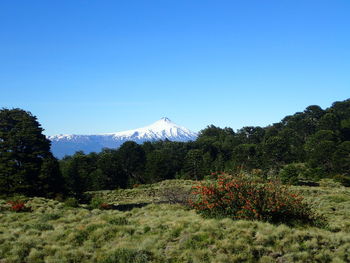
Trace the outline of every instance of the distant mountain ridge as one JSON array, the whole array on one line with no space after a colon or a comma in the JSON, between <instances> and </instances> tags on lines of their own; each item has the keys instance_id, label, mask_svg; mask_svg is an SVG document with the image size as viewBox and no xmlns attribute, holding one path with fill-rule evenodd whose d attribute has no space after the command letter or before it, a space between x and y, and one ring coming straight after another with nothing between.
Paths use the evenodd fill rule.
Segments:
<instances>
[{"instance_id":1,"label":"distant mountain ridge","mask_svg":"<svg viewBox=\"0 0 350 263\"><path fill-rule=\"evenodd\" d=\"M93 135L60 135L48 136L48 139L51 140L51 150L57 158L61 158L67 155L71 155L78 151L83 151L86 153L95 152L99 152L104 148L117 148L127 141L134 141L137 143L142 143L146 141L150 141L165 140L185 142L197 139L197 133L193 132L186 128L173 123L169 118L165 117L148 126L126 131Z\"/></svg>"}]
</instances>

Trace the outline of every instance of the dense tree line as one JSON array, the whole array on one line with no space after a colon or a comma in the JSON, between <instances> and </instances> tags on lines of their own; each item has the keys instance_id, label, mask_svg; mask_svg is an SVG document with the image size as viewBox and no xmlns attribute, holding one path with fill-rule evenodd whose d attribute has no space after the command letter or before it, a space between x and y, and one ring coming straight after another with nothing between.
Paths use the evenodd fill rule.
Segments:
<instances>
[{"instance_id":1,"label":"dense tree line","mask_svg":"<svg viewBox=\"0 0 350 263\"><path fill-rule=\"evenodd\" d=\"M298 112L291 116L287 116L279 122L266 127L243 127L235 132L230 128L221 128L211 125L201 131L196 141L184 143L167 141L149 142L139 145L133 142L127 142L118 149L114 150L105 150L98 154L94 153L85 155L79 152L72 156L64 158L61 163L63 174L67 180L76 177L77 181L89 182L84 190L112 189L140 183L150 183L166 179L180 178L189 179L200 179L216 171L228 171L232 173L248 172L265 177L270 176L278 176L286 183L296 183L304 181L316 181L323 178L330 177L340 181L347 186L350 182L350 99L342 102L336 102L329 108L325 110L315 105L307 107L303 112ZM68 172L75 162L85 167L77 170Z\"/></svg>"},{"instance_id":2,"label":"dense tree line","mask_svg":"<svg viewBox=\"0 0 350 263\"><path fill-rule=\"evenodd\" d=\"M350 187L350 99L340 102L335 102L331 107L324 110L320 107L315 105L307 107L304 111L286 117L279 122L266 127L244 127L236 131L230 128L221 128L211 125L201 131L196 141L187 143L166 141L148 142L140 145L130 141L125 143L118 149L105 149L99 153L89 153L77 152L71 156L67 156L58 162L49 151L50 143L42 134L42 129L34 116L20 109L2 109L0 115L0 191L9 194L16 192L27 194L51 195L55 192L63 192L79 197L84 191L123 188L136 184L151 183L166 179L180 178L187 179L200 179L217 171L228 171L232 173L240 173L245 172L264 177L277 176L287 183L297 184L305 180L314 181L329 177L339 181Z\"/></svg>"}]
</instances>

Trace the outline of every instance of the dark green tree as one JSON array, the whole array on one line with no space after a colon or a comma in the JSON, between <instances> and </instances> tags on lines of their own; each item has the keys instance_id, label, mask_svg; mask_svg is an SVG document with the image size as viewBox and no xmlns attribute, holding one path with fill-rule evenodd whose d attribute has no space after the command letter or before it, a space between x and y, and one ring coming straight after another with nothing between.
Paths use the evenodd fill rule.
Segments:
<instances>
[{"instance_id":1,"label":"dark green tree","mask_svg":"<svg viewBox=\"0 0 350 263\"><path fill-rule=\"evenodd\" d=\"M318 128L320 130L330 130L334 131L339 130L340 124L338 118L335 114L331 113L326 113L320 118Z\"/></svg>"},{"instance_id":2,"label":"dark green tree","mask_svg":"<svg viewBox=\"0 0 350 263\"><path fill-rule=\"evenodd\" d=\"M158 150L156 150L147 155L147 161L145 169L145 179L148 183L152 183L163 180L168 179L172 179L175 175L175 171L173 166L172 165L171 155L166 151Z\"/></svg>"},{"instance_id":3,"label":"dark green tree","mask_svg":"<svg viewBox=\"0 0 350 263\"><path fill-rule=\"evenodd\" d=\"M345 141L350 141L350 99L347 99L347 100L339 102L335 102L332 106L328 111L336 115L340 123L340 127L339 131L340 133L340 137Z\"/></svg>"},{"instance_id":4,"label":"dark green tree","mask_svg":"<svg viewBox=\"0 0 350 263\"><path fill-rule=\"evenodd\" d=\"M338 138L334 132L330 130L320 130L308 138L307 142L305 144L305 149L307 156L307 160L310 167L314 168L318 167L323 169L324 172L329 173L333 171L334 167L332 157L337 148Z\"/></svg>"},{"instance_id":5,"label":"dark green tree","mask_svg":"<svg viewBox=\"0 0 350 263\"><path fill-rule=\"evenodd\" d=\"M288 157L290 147L289 146L288 141L284 138L280 136L273 136L268 138L263 142L261 147L262 149L263 158L264 164L268 169L277 170L283 165L287 162L289 155Z\"/></svg>"},{"instance_id":6,"label":"dark green tree","mask_svg":"<svg viewBox=\"0 0 350 263\"><path fill-rule=\"evenodd\" d=\"M237 131L237 136L239 139L241 143L248 144L256 144L260 143L263 139L264 138L265 130L262 128L258 126L257 127L251 126L246 126Z\"/></svg>"},{"instance_id":7,"label":"dark green tree","mask_svg":"<svg viewBox=\"0 0 350 263\"><path fill-rule=\"evenodd\" d=\"M57 161L52 155L50 151L50 141L42 134L43 130L37 120L37 118L30 113L21 109L4 109L0 110L0 192L4 194L13 194L18 193L28 195L51 195L62 190L62 182L60 173L58 169Z\"/></svg>"},{"instance_id":8,"label":"dark green tree","mask_svg":"<svg viewBox=\"0 0 350 263\"><path fill-rule=\"evenodd\" d=\"M126 141L118 150L118 154L121 161L121 166L123 170L128 176L131 179L136 183L144 183L145 181L143 177L144 174L144 170L146 162L146 157L145 153L143 149L140 145L135 142L131 141Z\"/></svg>"},{"instance_id":9,"label":"dark green tree","mask_svg":"<svg viewBox=\"0 0 350 263\"><path fill-rule=\"evenodd\" d=\"M334 153L332 158L333 160L334 168L335 172L342 174L346 174L346 175L350 176L350 141L345 141L338 145Z\"/></svg>"},{"instance_id":10,"label":"dark green tree","mask_svg":"<svg viewBox=\"0 0 350 263\"><path fill-rule=\"evenodd\" d=\"M232 160L234 165L233 169L237 172L241 172L243 170L250 170L254 168L258 168L259 167L258 162L258 154L257 145L255 144L241 144L239 145L233 149L233 155Z\"/></svg>"},{"instance_id":11,"label":"dark green tree","mask_svg":"<svg viewBox=\"0 0 350 263\"><path fill-rule=\"evenodd\" d=\"M117 150L108 149L104 149L99 155L97 163L97 167L101 172L101 177L96 177L99 190L108 189L125 188L128 183L128 175L123 171L122 167L122 163L119 157Z\"/></svg>"},{"instance_id":12,"label":"dark green tree","mask_svg":"<svg viewBox=\"0 0 350 263\"><path fill-rule=\"evenodd\" d=\"M65 157L61 162L61 168L66 184L66 186L69 192L69 195L75 196L77 198L81 198L84 192L90 190L97 190L94 184L93 173L97 170L96 163L97 161L96 154L85 155L82 151L78 151L73 156Z\"/></svg>"},{"instance_id":13,"label":"dark green tree","mask_svg":"<svg viewBox=\"0 0 350 263\"><path fill-rule=\"evenodd\" d=\"M56 158L51 155L43 160L41 167L40 173L38 178L38 182L36 185L37 189L35 195L40 195L50 197L54 197L57 193L66 194L65 183L60 170L59 164Z\"/></svg>"},{"instance_id":14,"label":"dark green tree","mask_svg":"<svg viewBox=\"0 0 350 263\"><path fill-rule=\"evenodd\" d=\"M185 159L184 169L189 178L197 180L202 179L204 175L203 162L203 152L199 149L192 149L187 152Z\"/></svg>"}]
</instances>

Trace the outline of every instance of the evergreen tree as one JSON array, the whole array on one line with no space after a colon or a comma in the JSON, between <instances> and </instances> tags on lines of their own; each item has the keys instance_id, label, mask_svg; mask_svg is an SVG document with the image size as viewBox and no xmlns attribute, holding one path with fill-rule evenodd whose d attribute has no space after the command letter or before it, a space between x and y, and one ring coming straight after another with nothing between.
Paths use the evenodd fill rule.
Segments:
<instances>
[{"instance_id":1,"label":"evergreen tree","mask_svg":"<svg viewBox=\"0 0 350 263\"><path fill-rule=\"evenodd\" d=\"M117 150L108 149L104 149L99 155L97 163L97 168L101 171L100 176L96 178L97 184L99 190L109 189L124 188L126 187L129 179L127 174L123 171L122 167L122 163L119 157Z\"/></svg>"},{"instance_id":2,"label":"evergreen tree","mask_svg":"<svg viewBox=\"0 0 350 263\"><path fill-rule=\"evenodd\" d=\"M250 170L254 168L258 168L258 162L257 153L258 155L257 149L257 145L255 144L241 144L239 145L233 149L233 162L234 166L233 168L236 172L240 172L242 170Z\"/></svg>"},{"instance_id":3,"label":"evergreen tree","mask_svg":"<svg viewBox=\"0 0 350 263\"><path fill-rule=\"evenodd\" d=\"M81 198L84 192L91 190L96 190L93 177L95 171L96 173L97 154L91 152L89 155L85 155L82 151L77 151L73 156L65 157L61 162L61 168L66 184L67 189L70 195Z\"/></svg>"},{"instance_id":4,"label":"evergreen tree","mask_svg":"<svg viewBox=\"0 0 350 263\"><path fill-rule=\"evenodd\" d=\"M337 173L344 174L350 176L350 141L344 141L339 145L333 155L333 160L334 168Z\"/></svg>"},{"instance_id":5,"label":"evergreen tree","mask_svg":"<svg viewBox=\"0 0 350 263\"><path fill-rule=\"evenodd\" d=\"M338 139L336 135L333 131L329 130L320 130L313 135L309 137L305 145L305 148L307 155L308 164L313 168L321 168L324 172L329 173L334 169L332 158L333 155L336 150Z\"/></svg>"},{"instance_id":6,"label":"evergreen tree","mask_svg":"<svg viewBox=\"0 0 350 263\"><path fill-rule=\"evenodd\" d=\"M121 161L122 159L121 166L123 170L128 176L131 180L132 178L135 183L144 183L145 181L143 177L144 170L146 161L146 156L144 151L142 147L135 142L131 141L126 141L118 150L118 155L120 159Z\"/></svg>"},{"instance_id":7,"label":"evergreen tree","mask_svg":"<svg viewBox=\"0 0 350 263\"><path fill-rule=\"evenodd\" d=\"M6 194L11 194L18 193L28 195L51 195L55 192L61 191L62 182L60 173L58 169L57 161L52 155L50 151L50 141L42 134L43 130L37 120L37 118L30 113L20 109L4 109L0 110L0 192Z\"/></svg>"},{"instance_id":8,"label":"evergreen tree","mask_svg":"<svg viewBox=\"0 0 350 263\"><path fill-rule=\"evenodd\" d=\"M189 151L188 151L186 156L185 159L185 164L184 168L186 173L188 174L191 179L196 179L194 180L202 179L204 175L203 170L203 153L201 150L197 149L193 149Z\"/></svg>"}]
</instances>

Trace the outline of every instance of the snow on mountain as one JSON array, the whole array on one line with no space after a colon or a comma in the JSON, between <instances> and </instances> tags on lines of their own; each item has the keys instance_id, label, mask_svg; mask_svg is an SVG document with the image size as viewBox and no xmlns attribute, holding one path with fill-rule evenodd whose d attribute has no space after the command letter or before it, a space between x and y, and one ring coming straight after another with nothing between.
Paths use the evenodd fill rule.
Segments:
<instances>
[{"instance_id":1,"label":"snow on mountain","mask_svg":"<svg viewBox=\"0 0 350 263\"><path fill-rule=\"evenodd\" d=\"M66 155L71 155L78 151L84 151L85 153L98 152L105 148L117 148L127 141L134 141L138 143L142 143L146 141L154 141L167 139L171 141L177 141L184 142L194 140L197 138L197 133L191 131L174 123L169 119L165 117L148 126L132 130L113 133L108 133L93 135L61 135L47 136L51 141L51 150L56 157L61 158Z\"/></svg>"}]
</instances>

